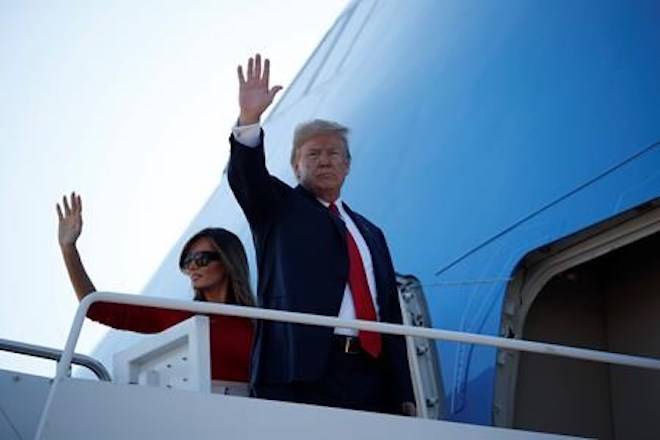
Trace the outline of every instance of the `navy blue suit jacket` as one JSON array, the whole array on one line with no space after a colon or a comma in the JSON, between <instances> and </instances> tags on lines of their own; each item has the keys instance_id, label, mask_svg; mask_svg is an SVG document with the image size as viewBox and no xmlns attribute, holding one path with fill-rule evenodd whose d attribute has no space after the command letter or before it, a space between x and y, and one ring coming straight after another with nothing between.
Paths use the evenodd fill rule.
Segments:
<instances>
[{"instance_id":1,"label":"navy blue suit jacket","mask_svg":"<svg viewBox=\"0 0 660 440\"><path fill-rule=\"evenodd\" d=\"M230 136L231 153L228 171L229 184L250 225L255 246L258 271L258 302L261 307L331 316L338 315L348 277L349 267L345 225L317 200L315 196L300 186L293 188L268 173L265 164L263 141L256 148L246 147ZM333 328L263 321L257 328L253 350L251 372L252 384L283 384L301 381L314 381L320 378L327 363ZM402 323L396 287L395 274L386 241L380 229L344 204L346 210L363 236L371 253L376 285L380 321ZM401 337L383 335L383 361L390 378L392 403L414 401L404 342Z\"/></svg>"}]
</instances>

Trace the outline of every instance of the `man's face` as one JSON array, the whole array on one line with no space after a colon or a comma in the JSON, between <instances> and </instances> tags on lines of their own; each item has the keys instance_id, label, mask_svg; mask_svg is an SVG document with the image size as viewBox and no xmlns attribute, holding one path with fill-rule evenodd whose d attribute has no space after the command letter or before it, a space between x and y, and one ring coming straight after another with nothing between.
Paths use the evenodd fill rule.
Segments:
<instances>
[{"instance_id":1,"label":"man's face","mask_svg":"<svg viewBox=\"0 0 660 440\"><path fill-rule=\"evenodd\" d=\"M294 171L301 185L319 197L327 200L328 196L338 197L345 178L349 170L349 162L346 149L340 137L332 134L322 134L313 137L300 146L296 154L294 166Z\"/></svg>"}]
</instances>

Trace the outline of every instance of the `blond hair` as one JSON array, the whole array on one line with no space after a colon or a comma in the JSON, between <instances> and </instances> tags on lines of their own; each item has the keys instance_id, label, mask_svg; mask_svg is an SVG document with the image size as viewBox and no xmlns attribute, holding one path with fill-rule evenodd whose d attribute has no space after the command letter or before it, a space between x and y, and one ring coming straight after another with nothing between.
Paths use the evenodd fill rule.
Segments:
<instances>
[{"instance_id":1,"label":"blond hair","mask_svg":"<svg viewBox=\"0 0 660 440\"><path fill-rule=\"evenodd\" d=\"M350 162L351 158L347 137L349 132L348 128L336 122L320 119L313 120L301 123L295 128L293 140L293 146L290 159L291 165L295 166L298 151L303 144L314 137L320 135L335 135L341 140L345 147L347 160Z\"/></svg>"}]
</instances>

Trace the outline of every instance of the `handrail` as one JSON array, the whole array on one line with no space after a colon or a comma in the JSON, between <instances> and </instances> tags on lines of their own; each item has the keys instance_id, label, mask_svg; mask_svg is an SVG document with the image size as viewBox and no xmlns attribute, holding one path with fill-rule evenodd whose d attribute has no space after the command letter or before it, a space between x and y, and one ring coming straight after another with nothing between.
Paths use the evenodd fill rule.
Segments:
<instances>
[{"instance_id":1,"label":"handrail","mask_svg":"<svg viewBox=\"0 0 660 440\"><path fill-rule=\"evenodd\" d=\"M333 317L293 312L223 304L152 297L141 295L131 295L102 292L96 292L86 296L80 303L61 359L58 364L56 379L65 377L69 369L74 349L85 317L90 306L97 302L105 302L181 310L198 313L213 314L220 314L238 317L331 327L341 327L395 335L408 336L490 346L508 350L530 352L649 369L660 370L660 359L656 359L546 343L437 329L406 326L396 324L359 320L350 320Z\"/></svg>"},{"instance_id":2,"label":"handrail","mask_svg":"<svg viewBox=\"0 0 660 440\"><path fill-rule=\"evenodd\" d=\"M60 360L63 351L58 349L43 346L35 345L17 341L13 341L0 338L0 350L18 354L38 357L58 361ZM111 381L111 377L106 368L97 360L89 356L73 352L72 363L85 367L94 373L100 381Z\"/></svg>"},{"instance_id":3,"label":"handrail","mask_svg":"<svg viewBox=\"0 0 660 440\"><path fill-rule=\"evenodd\" d=\"M331 327L341 327L395 335L408 336L498 347L503 349L538 353L656 370L660 370L660 359L656 359L543 343L452 331L360 320L349 320L332 317L301 313L195 301L186 301L163 298L102 292L96 292L86 296L80 303L75 316L61 357L57 365L57 370L36 431L36 439L42 439L48 414L59 385L67 375L72 361L74 349L88 311L91 305L98 302L104 302L180 310L204 314L220 314L238 317Z\"/></svg>"}]
</instances>

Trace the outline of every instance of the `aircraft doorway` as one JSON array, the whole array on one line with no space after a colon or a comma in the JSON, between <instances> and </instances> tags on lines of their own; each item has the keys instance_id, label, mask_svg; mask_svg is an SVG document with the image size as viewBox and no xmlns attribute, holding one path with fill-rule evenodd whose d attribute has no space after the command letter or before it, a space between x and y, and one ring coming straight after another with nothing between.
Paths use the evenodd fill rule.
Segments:
<instances>
[{"instance_id":1,"label":"aircraft doorway","mask_svg":"<svg viewBox=\"0 0 660 440\"><path fill-rule=\"evenodd\" d=\"M660 358L660 208L654 205L647 206L530 254L523 261L507 293L502 322L503 333L511 337L628 354ZM660 407L660 372L656 371L528 353L499 352L494 418L495 425L538 431L567 434L604 439L660 439L660 419L656 410Z\"/></svg>"}]
</instances>

